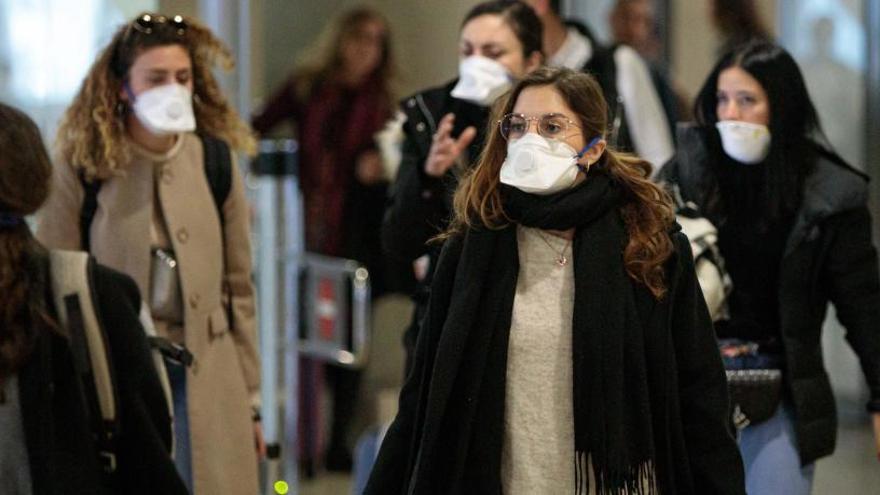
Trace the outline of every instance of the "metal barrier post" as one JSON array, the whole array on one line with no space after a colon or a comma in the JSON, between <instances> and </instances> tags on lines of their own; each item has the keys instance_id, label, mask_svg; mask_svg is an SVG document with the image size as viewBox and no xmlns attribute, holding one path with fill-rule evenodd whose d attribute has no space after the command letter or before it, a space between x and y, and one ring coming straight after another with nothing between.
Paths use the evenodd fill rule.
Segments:
<instances>
[{"instance_id":1,"label":"metal barrier post","mask_svg":"<svg viewBox=\"0 0 880 495\"><path fill-rule=\"evenodd\" d=\"M299 188L297 170L297 143L292 140L266 140L260 142L259 154L252 164L251 175L248 182L255 189L257 282L262 384L261 388L263 428L269 455L266 463L264 494L276 494L275 483L285 483L292 494L298 493L297 468L298 359L299 287L300 260L304 251L302 200Z\"/></svg>"}]
</instances>

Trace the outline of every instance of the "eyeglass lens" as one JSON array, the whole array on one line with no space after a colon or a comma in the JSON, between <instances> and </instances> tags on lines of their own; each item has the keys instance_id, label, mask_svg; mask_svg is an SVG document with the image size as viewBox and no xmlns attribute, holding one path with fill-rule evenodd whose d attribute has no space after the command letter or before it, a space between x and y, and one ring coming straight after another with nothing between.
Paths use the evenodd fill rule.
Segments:
<instances>
[{"instance_id":1,"label":"eyeglass lens","mask_svg":"<svg viewBox=\"0 0 880 495\"><path fill-rule=\"evenodd\" d=\"M530 125L533 120L537 121L537 130L540 135L549 138L559 138L565 134L571 126L569 120L564 116L557 114L547 114L540 117L526 117L522 115L514 114L509 114L502 119L500 128L502 136L508 140L515 140L521 138L529 131Z\"/></svg>"}]
</instances>

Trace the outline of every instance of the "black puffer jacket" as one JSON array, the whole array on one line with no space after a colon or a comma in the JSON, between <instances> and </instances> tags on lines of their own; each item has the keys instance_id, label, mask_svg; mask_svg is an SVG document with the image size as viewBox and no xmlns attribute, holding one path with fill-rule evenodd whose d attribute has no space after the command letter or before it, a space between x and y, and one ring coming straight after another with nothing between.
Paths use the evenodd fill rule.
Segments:
<instances>
[{"instance_id":1,"label":"black puffer jacket","mask_svg":"<svg viewBox=\"0 0 880 495\"><path fill-rule=\"evenodd\" d=\"M444 85L421 92L403 100L400 106L406 118L403 128L405 138L402 147L402 158L384 217L382 228L382 243L385 253L397 261L411 262L424 255L429 255L429 268L427 276L418 283L414 297L416 309L412 324L403 338L410 358L418 328L417 323L423 313L432 276L440 250L440 245L431 245L427 242L447 226L451 213L451 202L461 171L454 167L442 178L429 177L423 170L432 144L433 136L441 119L449 112L456 116L452 136L456 137L469 126L477 128L477 136L468 148L462 162L471 167L477 158L485 138L489 109L452 97L450 93L458 80Z\"/></svg>"},{"instance_id":2,"label":"black puffer jacket","mask_svg":"<svg viewBox=\"0 0 880 495\"><path fill-rule=\"evenodd\" d=\"M865 177L833 156L821 152L812 173L806 179L803 201L786 244L780 269L779 300L779 318L786 364L786 387L795 410L797 443L802 463L807 464L833 452L836 440L837 418L831 386L822 361L821 332L829 300L834 304L838 319L846 329L846 338L858 356L870 390L869 411L880 412L880 286L877 254L871 239L871 217L867 208L868 191ZM704 211L713 211L706 206L720 200L716 181L709 169L708 133L715 130L683 125L678 131L679 154L662 169L661 178L678 184L685 200L693 201ZM717 225L721 218L709 218Z\"/></svg>"},{"instance_id":3,"label":"black puffer jacket","mask_svg":"<svg viewBox=\"0 0 880 495\"><path fill-rule=\"evenodd\" d=\"M112 477L104 474L100 465L86 416L86 407L80 381L75 372L68 340L57 333L45 333L39 337L36 351L19 375L19 392L34 493L51 495L152 494L188 494L171 459L171 423L168 407L138 315L140 300L137 287L130 278L120 273L98 265L94 273L95 306L107 336L119 406L120 434L117 439L117 471Z\"/></svg>"}]
</instances>

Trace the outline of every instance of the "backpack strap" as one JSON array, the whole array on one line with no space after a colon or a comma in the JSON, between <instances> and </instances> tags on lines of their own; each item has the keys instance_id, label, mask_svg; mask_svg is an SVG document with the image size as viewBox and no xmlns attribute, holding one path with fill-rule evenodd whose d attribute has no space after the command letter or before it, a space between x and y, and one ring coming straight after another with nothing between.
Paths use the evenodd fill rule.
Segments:
<instances>
[{"instance_id":1,"label":"backpack strap","mask_svg":"<svg viewBox=\"0 0 880 495\"><path fill-rule=\"evenodd\" d=\"M232 162L230 149L224 141L208 135L200 134L204 151L204 170L221 223L221 229L223 224L223 207L231 189L232 177Z\"/></svg>"},{"instance_id":2,"label":"backpack strap","mask_svg":"<svg viewBox=\"0 0 880 495\"><path fill-rule=\"evenodd\" d=\"M84 197L80 214L80 221L81 247L83 251L90 251L90 233L91 225L96 213L98 204L97 198L102 182L96 179L90 181L86 179L85 175L81 172L79 175L80 181L84 191Z\"/></svg>"},{"instance_id":3,"label":"backpack strap","mask_svg":"<svg viewBox=\"0 0 880 495\"><path fill-rule=\"evenodd\" d=\"M79 378L87 408L86 413L95 441L100 460L106 473L116 472L117 439L119 432L118 407L115 378L109 351L109 345L95 307L96 299L91 281L95 261L85 252L51 250L50 255L50 273L53 301L62 327L67 329L75 371Z\"/></svg>"},{"instance_id":4,"label":"backpack strap","mask_svg":"<svg viewBox=\"0 0 880 495\"><path fill-rule=\"evenodd\" d=\"M227 320L230 329L233 329L233 317L231 291L228 283L225 238L225 218L223 212L223 207L231 189L233 168L232 163L231 150L225 141L205 134L200 134L204 151L204 170L214 201L220 224L223 273L222 282L224 305L226 306Z\"/></svg>"}]
</instances>

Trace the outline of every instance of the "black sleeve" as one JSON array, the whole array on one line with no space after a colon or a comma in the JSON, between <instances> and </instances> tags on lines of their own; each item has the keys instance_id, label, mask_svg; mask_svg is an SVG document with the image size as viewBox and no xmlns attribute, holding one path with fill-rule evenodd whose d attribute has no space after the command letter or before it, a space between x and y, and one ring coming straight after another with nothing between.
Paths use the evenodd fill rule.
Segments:
<instances>
[{"instance_id":1,"label":"black sleeve","mask_svg":"<svg viewBox=\"0 0 880 495\"><path fill-rule=\"evenodd\" d=\"M695 493L745 495L743 463L730 429L727 383L710 316L697 280L689 243L684 234L676 233L673 238L676 247L678 266L672 297L672 328L677 368L682 427Z\"/></svg>"},{"instance_id":2,"label":"black sleeve","mask_svg":"<svg viewBox=\"0 0 880 495\"><path fill-rule=\"evenodd\" d=\"M145 333L139 321L140 296L134 281L127 276L102 266L97 266L94 275L94 291L97 298L96 305L109 343L119 406L120 433L117 444L118 483L125 493L141 493L186 494L187 490L178 475L171 457L171 421L167 402L154 365Z\"/></svg>"},{"instance_id":3,"label":"black sleeve","mask_svg":"<svg viewBox=\"0 0 880 495\"><path fill-rule=\"evenodd\" d=\"M829 219L827 227L836 232L828 251L829 257L823 268L823 275L829 289L830 298L836 309L837 317L846 330L846 338L859 358L870 392L869 411L880 412L880 277L877 253L872 241L870 212L864 207L839 214Z\"/></svg>"},{"instance_id":4,"label":"black sleeve","mask_svg":"<svg viewBox=\"0 0 880 495\"><path fill-rule=\"evenodd\" d=\"M443 179L430 177L423 170L428 155L421 151L413 136L408 132L402 146L402 158L397 176L391 190L391 194L382 225L382 249L390 256L403 261L411 262L429 251L425 244L445 227L449 214L446 202L446 190Z\"/></svg>"},{"instance_id":5,"label":"black sleeve","mask_svg":"<svg viewBox=\"0 0 880 495\"><path fill-rule=\"evenodd\" d=\"M398 412L385 436L363 495L389 495L405 493L418 453L421 437L420 420L424 413L431 381L431 372L434 367L435 354L451 296L461 246L458 237L446 241L441 253L431 288L431 295L422 329L419 333L412 367L400 392Z\"/></svg>"}]
</instances>

